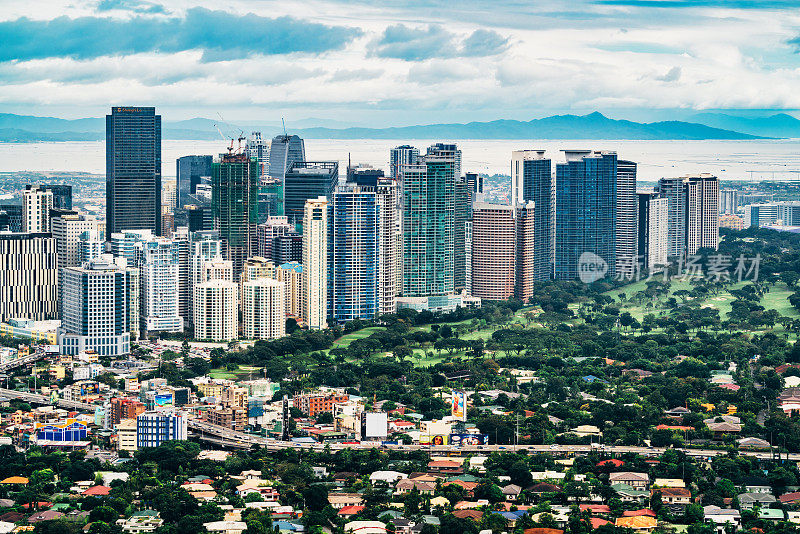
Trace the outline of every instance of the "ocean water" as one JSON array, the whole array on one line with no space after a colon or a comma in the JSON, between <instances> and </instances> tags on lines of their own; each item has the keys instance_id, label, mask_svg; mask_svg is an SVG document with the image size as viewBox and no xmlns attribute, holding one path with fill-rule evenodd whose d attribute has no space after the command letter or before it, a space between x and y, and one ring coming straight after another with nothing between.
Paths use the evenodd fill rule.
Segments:
<instances>
[{"instance_id":1,"label":"ocean water","mask_svg":"<svg viewBox=\"0 0 800 534\"><path fill-rule=\"evenodd\" d=\"M638 177L639 181L649 181L664 177L706 172L727 180L800 180L800 140L714 141L624 141L602 140L598 141L576 140L543 141L497 140L444 140L457 143L462 151L462 171L496 174L509 174L511 151L525 149L545 149L554 162L563 161L562 149L587 149L616 151L621 159L633 160L639 164ZM105 173L105 152L104 141L92 142L22 143L0 143L0 172L15 171L77 171L101 174ZM389 149L400 144L410 144L423 150L435 140L324 140L310 139L305 141L307 159L324 161L339 160L342 175L349 158L353 162L387 169ZM216 154L227 151L223 141L195 141L165 140L162 144L162 176L175 176L175 158L195 154Z\"/></svg>"}]
</instances>

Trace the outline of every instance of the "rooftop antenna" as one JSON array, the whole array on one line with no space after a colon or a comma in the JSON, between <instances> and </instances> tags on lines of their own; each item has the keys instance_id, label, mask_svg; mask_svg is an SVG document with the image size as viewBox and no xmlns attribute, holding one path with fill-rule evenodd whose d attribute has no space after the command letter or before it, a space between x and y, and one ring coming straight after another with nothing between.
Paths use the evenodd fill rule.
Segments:
<instances>
[{"instance_id":1,"label":"rooftop antenna","mask_svg":"<svg viewBox=\"0 0 800 534\"><path fill-rule=\"evenodd\" d=\"M284 134L285 138L287 135L287 134L285 126L285 121L283 117L282 118L282 122Z\"/></svg>"}]
</instances>

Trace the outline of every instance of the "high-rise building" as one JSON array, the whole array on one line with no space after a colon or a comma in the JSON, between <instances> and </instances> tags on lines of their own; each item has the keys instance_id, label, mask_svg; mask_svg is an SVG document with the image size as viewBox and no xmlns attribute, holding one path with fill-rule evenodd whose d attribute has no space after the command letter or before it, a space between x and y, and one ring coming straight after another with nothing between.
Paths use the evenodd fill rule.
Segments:
<instances>
[{"instance_id":1,"label":"high-rise building","mask_svg":"<svg viewBox=\"0 0 800 534\"><path fill-rule=\"evenodd\" d=\"M137 446L139 449L147 447L157 447L167 441L180 440L184 441L188 439L188 427L186 415L180 412L166 413L160 412L145 412L136 417L136 424Z\"/></svg>"},{"instance_id":2,"label":"high-rise building","mask_svg":"<svg viewBox=\"0 0 800 534\"><path fill-rule=\"evenodd\" d=\"M303 291L302 287L303 281L303 265L297 262L284 264L276 267L275 272L275 279L284 283L285 304L284 307L285 314L296 319L301 318L303 311Z\"/></svg>"},{"instance_id":3,"label":"high-rise building","mask_svg":"<svg viewBox=\"0 0 800 534\"><path fill-rule=\"evenodd\" d=\"M637 255L642 267L650 271L667 264L668 256L668 199L659 197L658 193L652 192L638 192L637 251Z\"/></svg>"},{"instance_id":4,"label":"high-rise building","mask_svg":"<svg viewBox=\"0 0 800 534\"><path fill-rule=\"evenodd\" d=\"M516 297L526 301L531 297L534 283L535 233L534 218L535 214L533 202L513 206L478 202L474 204L472 226L472 295L491 300L504 300L512 297Z\"/></svg>"},{"instance_id":5,"label":"high-rise building","mask_svg":"<svg viewBox=\"0 0 800 534\"><path fill-rule=\"evenodd\" d=\"M275 261L275 240L282 235L294 232L294 225L290 224L287 217L283 216L269 216L267 220L257 226L257 252L259 256Z\"/></svg>"},{"instance_id":6,"label":"high-rise building","mask_svg":"<svg viewBox=\"0 0 800 534\"><path fill-rule=\"evenodd\" d=\"M629 277L634 271L637 253L637 203L636 184L637 166L635 162L617 159L617 182L616 233L616 256L617 268L626 270Z\"/></svg>"},{"instance_id":7,"label":"high-rise building","mask_svg":"<svg viewBox=\"0 0 800 534\"><path fill-rule=\"evenodd\" d=\"M58 257L56 240L49 234L10 234L0 234L0 321L5 322L13 318L22 318L36 321L56 319L58 310Z\"/></svg>"},{"instance_id":8,"label":"high-rise building","mask_svg":"<svg viewBox=\"0 0 800 534\"><path fill-rule=\"evenodd\" d=\"M800 226L800 202L796 201L783 201L777 203L777 210L778 208L777 218L779 223L784 226Z\"/></svg>"},{"instance_id":9,"label":"high-rise building","mask_svg":"<svg viewBox=\"0 0 800 534\"><path fill-rule=\"evenodd\" d=\"M64 184L41 184L41 189L45 191L50 191L53 196L53 208L61 210L71 210L73 206L72 197L72 186Z\"/></svg>"},{"instance_id":10,"label":"high-rise building","mask_svg":"<svg viewBox=\"0 0 800 534\"><path fill-rule=\"evenodd\" d=\"M270 178L278 182L283 182L285 174L292 164L306 159L303 139L296 135L278 135L272 139L269 151L269 174Z\"/></svg>"},{"instance_id":11,"label":"high-rise building","mask_svg":"<svg viewBox=\"0 0 800 534\"><path fill-rule=\"evenodd\" d=\"M378 256L378 310L380 314L390 314L396 312L396 298L399 292L397 271L398 263L402 263L402 243L397 237L402 237L399 226L399 212L397 208L399 191L397 180L388 178L378 180L376 192L379 208L379 220L377 234Z\"/></svg>"},{"instance_id":12,"label":"high-rise building","mask_svg":"<svg viewBox=\"0 0 800 534\"><path fill-rule=\"evenodd\" d=\"M238 286L231 281L220 279L211 279L194 286L193 305L193 315L194 337L198 339L205 339L215 341L228 341L236 339L238 335Z\"/></svg>"},{"instance_id":13,"label":"high-rise building","mask_svg":"<svg viewBox=\"0 0 800 534\"><path fill-rule=\"evenodd\" d=\"M739 190L733 189L722 189L720 192L720 199L719 214L735 214L739 206Z\"/></svg>"},{"instance_id":14,"label":"high-rise building","mask_svg":"<svg viewBox=\"0 0 800 534\"><path fill-rule=\"evenodd\" d=\"M182 332L184 327L184 321L180 314L179 289L179 249L173 241L165 238L154 238L144 241L139 241L134 244L136 259L135 265L140 268L141 290L140 295L142 328L149 332L159 331L174 332Z\"/></svg>"},{"instance_id":15,"label":"high-rise building","mask_svg":"<svg viewBox=\"0 0 800 534\"><path fill-rule=\"evenodd\" d=\"M455 190L456 177L460 175L460 152L452 145L433 145L425 156L420 157L417 164L400 166L399 173L403 188L403 297L419 297L452 294L454 290L454 246Z\"/></svg>"},{"instance_id":16,"label":"high-rise building","mask_svg":"<svg viewBox=\"0 0 800 534\"><path fill-rule=\"evenodd\" d=\"M138 288L132 287L139 283L137 268L128 268L125 259L106 255L98 259L80 266L65 267L61 273L62 292L61 317L62 322L58 332L59 351L63 354L75 355L88 350L96 351L97 355L114 357L129 354L132 329L129 302L138 295Z\"/></svg>"},{"instance_id":17,"label":"high-rise building","mask_svg":"<svg viewBox=\"0 0 800 534\"><path fill-rule=\"evenodd\" d=\"M187 272L184 298L186 302L182 308L186 308L186 321L191 322L193 315L193 304L194 286L210 279L208 276L220 271L205 268L205 263L215 261L222 262L222 244L216 231L211 232L198 232L191 234L187 256ZM223 279L232 280L233 274L232 262L227 262L222 270Z\"/></svg>"},{"instance_id":18,"label":"high-rise building","mask_svg":"<svg viewBox=\"0 0 800 534\"><path fill-rule=\"evenodd\" d=\"M328 221L327 198L321 196L307 201L305 206L303 224L304 228L303 241L303 319L310 329L323 329L327 327L327 231Z\"/></svg>"},{"instance_id":19,"label":"high-rise building","mask_svg":"<svg viewBox=\"0 0 800 534\"><path fill-rule=\"evenodd\" d=\"M401 145L390 150L390 177L395 179L399 178L401 166L408 165L416 165L420 154L419 149L408 145Z\"/></svg>"},{"instance_id":20,"label":"high-rise building","mask_svg":"<svg viewBox=\"0 0 800 534\"><path fill-rule=\"evenodd\" d=\"M285 336L285 286L284 282L268 278L260 278L243 283L242 298L243 337L250 339L273 339Z\"/></svg>"},{"instance_id":21,"label":"high-rise building","mask_svg":"<svg viewBox=\"0 0 800 534\"><path fill-rule=\"evenodd\" d=\"M269 148L266 142L262 137L261 132L253 131L247 138L245 152L248 158L256 160L258 168L259 177L263 177L269 175Z\"/></svg>"},{"instance_id":22,"label":"high-rise building","mask_svg":"<svg viewBox=\"0 0 800 534\"><path fill-rule=\"evenodd\" d=\"M463 176L457 176L455 184L455 193L453 238L454 250L453 254L454 284L454 292L460 293L471 286L467 276L468 271L467 234L467 226L472 217L472 207L474 196L471 189L472 185Z\"/></svg>"},{"instance_id":23,"label":"high-rise building","mask_svg":"<svg viewBox=\"0 0 800 534\"><path fill-rule=\"evenodd\" d=\"M377 187L378 181L384 177L384 171L373 167L369 165L354 165L356 166L347 165L346 183L370 187Z\"/></svg>"},{"instance_id":24,"label":"high-rise building","mask_svg":"<svg viewBox=\"0 0 800 534\"><path fill-rule=\"evenodd\" d=\"M504 300L514 296L516 287L516 251L517 239L515 206L477 202L473 210L472 295L489 300Z\"/></svg>"},{"instance_id":25,"label":"high-rise building","mask_svg":"<svg viewBox=\"0 0 800 534\"><path fill-rule=\"evenodd\" d=\"M259 178L257 163L243 154L221 154L219 161L215 161L212 166L212 190L215 225L223 245L223 257L233 262L235 280L237 279L245 259L256 254L256 229L258 217L257 195Z\"/></svg>"},{"instance_id":26,"label":"high-rise building","mask_svg":"<svg viewBox=\"0 0 800 534\"><path fill-rule=\"evenodd\" d=\"M511 174L512 180L511 205L516 205L520 203L534 202L535 206L534 220L535 230L534 245L535 249L534 266L534 281L545 281L551 279L553 275L554 238L555 220L555 183L552 176L551 160L545 157L545 150L523 150L512 152Z\"/></svg>"},{"instance_id":27,"label":"high-rise building","mask_svg":"<svg viewBox=\"0 0 800 534\"><path fill-rule=\"evenodd\" d=\"M338 162L319 162L295 161L286 171L284 181L284 212L290 223L296 224L302 222L306 200L315 199L324 195L329 201L338 182Z\"/></svg>"},{"instance_id":28,"label":"high-rise building","mask_svg":"<svg viewBox=\"0 0 800 534\"><path fill-rule=\"evenodd\" d=\"M50 212L53 207L53 192L44 190L40 186L34 185L27 185L22 195L22 209L23 213L22 222L22 233L46 233L50 232Z\"/></svg>"},{"instance_id":29,"label":"high-rise building","mask_svg":"<svg viewBox=\"0 0 800 534\"><path fill-rule=\"evenodd\" d=\"M4 220L7 216L8 227L7 230L13 233L22 233L22 226L23 212L21 204L2 204L0 207L1 212L5 213Z\"/></svg>"},{"instance_id":30,"label":"high-rise building","mask_svg":"<svg viewBox=\"0 0 800 534\"><path fill-rule=\"evenodd\" d=\"M156 236L161 234L161 115L156 115L154 107L113 107L111 114L106 116L106 235L129 230L150 229Z\"/></svg>"},{"instance_id":31,"label":"high-rise building","mask_svg":"<svg viewBox=\"0 0 800 534\"><path fill-rule=\"evenodd\" d=\"M98 259L105 251L105 239L103 233L95 230L91 230L80 235L77 246L77 266L91 260Z\"/></svg>"},{"instance_id":32,"label":"high-rise building","mask_svg":"<svg viewBox=\"0 0 800 534\"><path fill-rule=\"evenodd\" d=\"M354 319L373 319L379 313L378 290L378 232L381 211L375 188L350 184L338 187L328 205L328 316L341 324Z\"/></svg>"},{"instance_id":33,"label":"high-rise building","mask_svg":"<svg viewBox=\"0 0 800 534\"><path fill-rule=\"evenodd\" d=\"M134 419L145 411L145 405L138 400L125 397L115 397L110 400L109 418L108 423L113 426L118 424L125 419Z\"/></svg>"},{"instance_id":34,"label":"high-rise building","mask_svg":"<svg viewBox=\"0 0 800 534\"><path fill-rule=\"evenodd\" d=\"M51 232L57 243L58 251L58 262L59 268L78 266L82 263L80 256L80 245L83 237L99 237L99 224L95 217L90 215L73 215L69 214L51 218Z\"/></svg>"},{"instance_id":35,"label":"high-rise building","mask_svg":"<svg viewBox=\"0 0 800 534\"><path fill-rule=\"evenodd\" d=\"M695 254L699 248L708 248L717 249L719 240L719 181L715 176L705 174L693 175L674 178L661 178L658 183L659 196L668 200L668 255L680 258Z\"/></svg>"},{"instance_id":36,"label":"high-rise building","mask_svg":"<svg viewBox=\"0 0 800 534\"><path fill-rule=\"evenodd\" d=\"M194 195L198 184L202 183L202 178L206 177L210 180L212 169L213 156L208 155L192 155L180 157L176 161L176 213L181 210L184 206L191 203L190 195Z\"/></svg>"},{"instance_id":37,"label":"high-rise building","mask_svg":"<svg viewBox=\"0 0 800 534\"><path fill-rule=\"evenodd\" d=\"M775 202L768 204L752 204L744 206L744 228L755 227L762 227L760 226L775 224L778 219L778 206Z\"/></svg>"},{"instance_id":38,"label":"high-rise building","mask_svg":"<svg viewBox=\"0 0 800 534\"><path fill-rule=\"evenodd\" d=\"M565 151L566 162L556 164L556 199L554 277L558 280L573 280L578 278L581 265L586 259L598 256L607 264L607 274L614 275L616 266L616 222L615 213L617 206L617 157L614 152L576 151Z\"/></svg>"}]
</instances>

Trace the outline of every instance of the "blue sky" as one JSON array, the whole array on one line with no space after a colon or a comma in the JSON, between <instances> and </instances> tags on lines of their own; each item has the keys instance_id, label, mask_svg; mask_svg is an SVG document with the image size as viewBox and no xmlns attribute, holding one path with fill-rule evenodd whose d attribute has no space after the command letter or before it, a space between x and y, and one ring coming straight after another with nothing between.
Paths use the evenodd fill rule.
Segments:
<instances>
[{"instance_id":1,"label":"blue sky","mask_svg":"<svg viewBox=\"0 0 800 534\"><path fill-rule=\"evenodd\" d=\"M794 1L768 0L484 0L455 2L451 0L373 1L287 0L276 2L230 0L224 3L189 0L42 0L32 3L4 1L0 17L0 111L72 118L103 115L112 104L156 105L167 119L222 116L227 120L298 120L316 116L336 124L393 125L512 118L526 120L555 113L583 113L598 110L615 117L649 120L684 117L705 110L767 111L800 109L800 15Z\"/></svg>"}]
</instances>

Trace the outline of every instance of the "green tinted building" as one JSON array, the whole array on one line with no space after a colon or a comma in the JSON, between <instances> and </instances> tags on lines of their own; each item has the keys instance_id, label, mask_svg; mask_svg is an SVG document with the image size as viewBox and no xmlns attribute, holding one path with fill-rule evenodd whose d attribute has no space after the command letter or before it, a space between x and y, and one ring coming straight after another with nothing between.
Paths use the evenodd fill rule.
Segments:
<instances>
[{"instance_id":1,"label":"green tinted building","mask_svg":"<svg viewBox=\"0 0 800 534\"><path fill-rule=\"evenodd\" d=\"M257 247L256 228L258 220L258 190L259 176L257 160L248 158L245 154L221 154L219 159L212 164L212 208L214 216L214 225L223 244L223 256L233 262L234 276L237 280L245 260L256 254Z\"/></svg>"}]
</instances>

